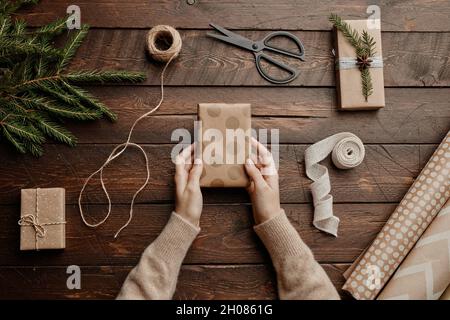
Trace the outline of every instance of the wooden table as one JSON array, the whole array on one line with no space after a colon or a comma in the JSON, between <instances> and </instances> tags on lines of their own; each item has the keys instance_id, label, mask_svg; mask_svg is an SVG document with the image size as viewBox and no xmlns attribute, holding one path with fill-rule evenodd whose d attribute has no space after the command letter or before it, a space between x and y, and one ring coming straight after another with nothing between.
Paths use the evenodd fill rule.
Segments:
<instances>
[{"instance_id":1,"label":"wooden table","mask_svg":"<svg viewBox=\"0 0 450 320\"><path fill-rule=\"evenodd\" d=\"M343 283L342 273L372 240L390 215L449 128L450 118L450 40L450 1L357 1L238 0L234 1L198 0L191 6L184 0L113 0L103 1L79 0L82 22L92 25L92 29L72 64L72 68L125 69L147 71L148 79L144 84L88 88L120 116L114 125L105 120L88 123L69 123L70 127L80 140L76 148L50 143L45 146L45 155L39 159L18 155L10 147L0 146L0 298L114 298L128 272L137 262L142 251L162 230L173 207L173 165L170 161L171 132L180 126L192 130L198 102L252 102L254 128L280 128L280 168L281 200L289 218L339 289ZM201 221L202 231L184 260L175 299L276 299L276 283L269 256L254 233L249 200L244 190L204 190L205 206ZM348 18L364 18L368 4L378 4L381 8L385 68L386 108L377 112L341 112L337 111L330 22L326 20L331 11ZM149 185L138 198L135 218L118 240L113 241L113 234L127 219L129 203L133 193L144 180L143 158L136 151L130 151L107 170L107 182L114 204L110 221L94 231L82 225L76 202L83 180L102 163L115 145L124 141L131 123L148 108L141 103L155 104L159 97L159 73L162 66L149 61L144 50L146 31L156 24L169 24L179 29L183 39L183 50L180 56L168 69L166 80L166 101L157 114L139 125L133 137L133 141L144 144L151 161L151 179ZM367 149L366 159L360 167L347 171L337 170L326 160L330 173L336 214L341 220L338 239L325 235L312 227L312 210L309 180L305 177L303 157L306 146L339 131L353 131L365 142ZM252 54L205 37L210 21L257 39L271 30L290 30L302 40L306 49L307 61L298 65L301 71L299 78L285 86L272 86L257 74ZM67 248L60 252L19 252L19 218L20 188L65 187L67 194ZM22 11L31 26L39 26L64 15L71 0L44 0L38 5ZM86 199L89 216L99 218L106 212L105 201L97 180ZM82 268L81 290L66 289L67 267L74 264Z\"/></svg>"}]
</instances>

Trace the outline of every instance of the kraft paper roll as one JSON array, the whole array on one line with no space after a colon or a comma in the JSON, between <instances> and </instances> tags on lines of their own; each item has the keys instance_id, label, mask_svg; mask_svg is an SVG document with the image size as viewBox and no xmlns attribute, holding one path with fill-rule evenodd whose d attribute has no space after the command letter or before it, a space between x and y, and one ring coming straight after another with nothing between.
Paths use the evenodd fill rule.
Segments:
<instances>
[{"instance_id":1,"label":"kraft paper roll","mask_svg":"<svg viewBox=\"0 0 450 320\"><path fill-rule=\"evenodd\" d=\"M447 202L416 244L377 298L381 300L435 300L439 299L450 283L450 199Z\"/></svg>"},{"instance_id":2,"label":"kraft paper roll","mask_svg":"<svg viewBox=\"0 0 450 320\"><path fill-rule=\"evenodd\" d=\"M446 290L440 298L440 300L450 300L450 285L449 285Z\"/></svg>"},{"instance_id":3,"label":"kraft paper roll","mask_svg":"<svg viewBox=\"0 0 450 320\"><path fill-rule=\"evenodd\" d=\"M370 246L356 263L350 268L353 268L343 288L357 299L375 299L376 297L433 220L447 201L450 195L449 183L450 179L450 131L434 153L399 205L390 217L386 224Z\"/></svg>"}]
</instances>

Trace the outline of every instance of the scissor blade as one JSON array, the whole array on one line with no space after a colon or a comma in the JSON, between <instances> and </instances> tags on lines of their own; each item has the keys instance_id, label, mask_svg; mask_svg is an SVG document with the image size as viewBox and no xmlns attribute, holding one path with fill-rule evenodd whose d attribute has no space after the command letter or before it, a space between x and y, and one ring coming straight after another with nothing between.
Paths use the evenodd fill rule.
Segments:
<instances>
[{"instance_id":1,"label":"scissor blade","mask_svg":"<svg viewBox=\"0 0 450 320\"><path fill-rule=\"evenodd\" d=\"M213 33L207 33L207 36L213 37L214 38L228 43L237 46L241 47L248 50L252 50L253 41L217 25L216 25L212 23L210 25L218 31L222 33L224 35L221 35Z\"/></svg>"}]
</instances>

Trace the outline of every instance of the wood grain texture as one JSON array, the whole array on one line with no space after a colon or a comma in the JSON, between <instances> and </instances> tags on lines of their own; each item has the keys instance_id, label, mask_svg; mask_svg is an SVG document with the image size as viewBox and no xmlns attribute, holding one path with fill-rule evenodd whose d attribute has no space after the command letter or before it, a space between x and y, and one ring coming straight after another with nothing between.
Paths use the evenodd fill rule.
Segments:
<instances>
[{"instance_id":1,"label":"wood grain texture","mask_svg":"<svg viewBox=\"0 0 450 320\"><path fill-rule=\"evenodd\" d=\"M450 89L426 88L386 88L386 107L378 111L352 112L337 111L335 89L327 88L270 88L252 87L247 88L213 87L202 88L192 87L170 87L165 90L165 102L155 115L143 120L135 129L132 140L139 143L170 143L172 132L178 128L187 128L193 136L193 128L199 102L222 102L233 103L248 102L252 104L252 124L255 129L279 129L281 143L313 143L323 137L342 131L350 131L356 134L366 143L439 143L449 129L450 117L449 95ZM128 131L135 119L156 104L159 98L159 88L134 86L116 87L89 87L90 91L94 94L118 114L119 120L115 123L105 121L69 123L69 127L79 139L79 143L121 143L126 140Z\"/></svg>"},{"instance_id":2,"label":"wood grain texture","mask_svg":"<svg viewBox=\"0 0 450 320\"><path fill-rule=\"evenodd\" d=\"M206 31L192 30L183 30L181 34L183 42L182 54L168 67L165 81L166 85L213 86L275 86L261 77L256 68L253 54L241 49L226 44L206 36ZM382 39L384 66L384 79L386 87L431 86L450 86L450 63L447 55L450 50L450 33L383 33ZM105 29L97 29L90 31L71 66L72 70L87 69L127 69L147 72L148 80L143 84L159 85L161 65L153 62L147 57L144 46L147 30ZM285 61L300 71L299 77L286 86L335 86L334 59L332 52L332 43L331 32L293 32L304 42L306 53L306 62ZM241 31L241 35L257 40L262 39L267 31ZM267 68L267 72L277 72L272 68Z\"/></svg>"},{"instance_id":3,"label":"wood grain texture","mask_svg":"<svg viewBox=\"0 0 450 320\"><path fill-rule=\"evenodd\" d=\"M2 162L0 169L0 202L6 204L19 203L20 188L24 188L57 186L66 188L66 203L76 203L83 181L102 164L113 149L113 145L79 145L76 150L60 145L46 145L44 156L38 159L13 153L6 146L1 146ZM351 170L340 170L335 168L327 158L323 163L329 168L333 195L336 202L399 202L420 171L423 160L430 156L436 145L369 145L366 149L366 157L362 165ZM304 170L304 151L308 145L279 145L281 202L286 203L302 203L311 201L309 186L311 182L306 176ZM105 169L105 182L114 203L129 203L133 194L145 180L144 158L136 149L131 149ZM152 168L148 187L143 190L136 201L140 203L173 201L173 182L174 166L169 156L174 145L144 145ZM207 203L240 203L250 201L244 189L235 189L231 188L217 189L205 188L203 200ZM106 199L101 190L97 177L87 189L88 193L84 199L89 203L105 203Z\"/></svg>"},{"instance_id":4,"label":"wood grain texture","mask_svg":"<svg viewBox=\"0 0 450 320\"><path fill-rule=\"evenodd\" d=\"M2 206L0 218L0 248L1 264L5 266L32 266L36 265L57 266L74 264L79 265L133 265L137 263L142 252L162 231L173 209L173 204L161 205L142 204L135 206L135 215L133 221L122 233L118 239L114 240L113 235L124 223L128 217L129 207L125 205L115 205L109 221L97 229L88 228L82 222L76 205L68 205L66 209L66 249L63 251L19 252L19 227L17 223L20 212L19 206ZM335 213L341 220L338 239L317 231L312 225L313 207L309 204L287 204L283 206L289 219L320 262L335 263L353 261L371 241L378 232L395 208L396 204L335 204ZM201 220L201 232L193 244L185 260L188 264L239 264L270 263L269 255L253 230L254 225L250 205L242 204L233 205L205 205ZM106 206L98 205L90 205L86 207L88 221L99 221L105 214Z\"/></svg>"},{"instance_id":5,"label":"wood grain texture","mask_svg":"<svg viewBox=\"0 0 450 320\"><path fill-rule=\"evenodd\" d=\"M209 23L213 22L229 28L255 29L318 30L330 30L330 25L327 19L331 12L337 13L348 19L363 19L370 16L366 12L368 5L377 5L381 8L382 29L386 31L450 31L450 24L448 18L450 11L447 0L430 1L412 0L402 1L356 0L335 1L331 0L311 1L285 0L243 0L231 1L209 0L197 0L194 5L188 5L186 0L154 0L150 1L132 0L125 1L117 0L97 1L79 0L75 3L81 8L83 22L96 27L121 28L147 28L159 24L168 24L178 28L184 28L197 29L208 28ZM43 0L39 5L26 11L27 20L33 25L41 25L49 22L63 15L69 5L74 3L68 0Z\"/></svg>"},{"instance_id":6,"label":"wood grain texture","mask_svg":"<svg viewBox=\"0 0 450 320\"><path fill-rule=\"evenodd\" d=\"M67 278L66 267L43 267L0 267L0 281L3 290L0 290L0 299L114 299L120 290L121 286L132 266L81 266L81 290L68 290L66 284ZM183 265L181 270L174 299L192 300L201 299L222 299L226 300L235 299L254 300L273 299L277 298L273 267L266 265ZM342 286L344 281L342 275L343 271L348 268L348 264L342 264L334 265L326 264L322 266L338 289ZM339 291L343 297L347 297L345 293Z\"/></svg>"}]
</instances>

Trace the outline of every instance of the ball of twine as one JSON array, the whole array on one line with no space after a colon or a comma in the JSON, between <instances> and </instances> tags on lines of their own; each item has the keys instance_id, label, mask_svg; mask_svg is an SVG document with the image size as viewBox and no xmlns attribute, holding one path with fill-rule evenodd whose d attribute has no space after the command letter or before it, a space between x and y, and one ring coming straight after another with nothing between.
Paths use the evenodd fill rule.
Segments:
<instances>
[{"instance_id":1,"label":"ball of twine","mask_svg":"<svg viewBox=\"0 0 450 320\"><path fill-rule=\"evenodd\" d=\"M148 33L147 38L147 49L151 57L156 60L162 62L166 62L177 57L181 51L182 43L181 37L178 31L174 28L170 26L166 25L157 25L151 29Z\"/></svg>"}]
</instances>

